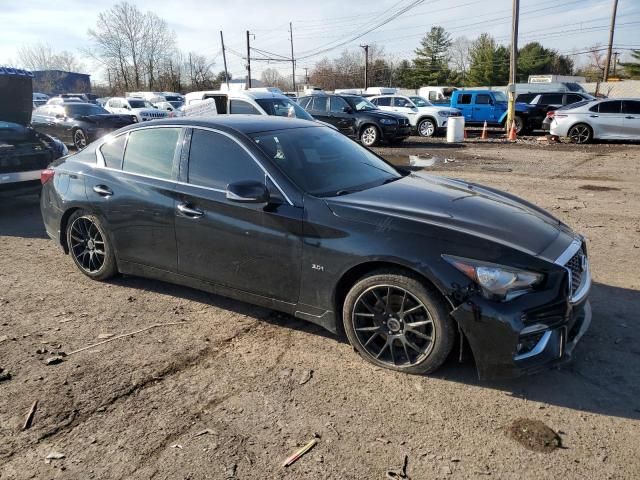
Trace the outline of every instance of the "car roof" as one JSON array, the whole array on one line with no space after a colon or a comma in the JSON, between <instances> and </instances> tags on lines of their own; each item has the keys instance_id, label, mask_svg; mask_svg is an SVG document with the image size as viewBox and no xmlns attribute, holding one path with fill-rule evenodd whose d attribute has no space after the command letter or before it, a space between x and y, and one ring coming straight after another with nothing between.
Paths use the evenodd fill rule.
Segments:
<instances>
[{"instance_id":1,"label":"car roof","mask_svg":"<svg viewBox=\"0 0 640 480\"><path fill-rule=\"evenodd\" d=\"M318 127L324 126L319 123L306 120L266 115L248 115L236 114L230 115L222 114L209 117L177 117L151 121L132 125L131 128L167 125L203 127L225 130L234 130L246 134L251 134L261 132L301 128Z\"/></svg>"}]
</instances>

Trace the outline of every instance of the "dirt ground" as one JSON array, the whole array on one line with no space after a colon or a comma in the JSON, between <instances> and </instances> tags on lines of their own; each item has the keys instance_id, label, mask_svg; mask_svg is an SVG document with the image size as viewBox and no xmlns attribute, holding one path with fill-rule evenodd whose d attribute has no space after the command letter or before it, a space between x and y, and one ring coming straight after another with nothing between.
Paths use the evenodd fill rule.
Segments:
<instances>
[{"instance_id":1,"label":"dirt ground","mask_svg":"<svg viewBox=\"0 0 640 480\"><path fill-rule=\"evenodd\" d=\"M413 141L394 148L377 149L398 163L428 165L434 174L461 178L506 190L548 209L587 237L595 283L592 292L593 322L570 365L501 384L478 382L471 358L461 364L453 357L435 376L411 376L376 368L363 361L346 342L310 324L260 308L181 287L130 277L99 284L84 277L44 234L37 199L24 197L0 202L0 366L6 379L0 382L0 479L385 479L388 470L399 472L407 455L407 478L640 479L640 146L611 144L590 146L542 145L526 140L516 144L470 142L452 147L440 141ZM558 448L527 449L515 439L539 421L558 435ZM290 468L281 467L284 458L316 436L318 444ZM26 416L36 399L38 403L31 429L21 431ZM150 328L76 353L72 352L114 336ZM60 350L69 354L61 364L47 365L45 361Z\"/></svg>"}]
</instances>

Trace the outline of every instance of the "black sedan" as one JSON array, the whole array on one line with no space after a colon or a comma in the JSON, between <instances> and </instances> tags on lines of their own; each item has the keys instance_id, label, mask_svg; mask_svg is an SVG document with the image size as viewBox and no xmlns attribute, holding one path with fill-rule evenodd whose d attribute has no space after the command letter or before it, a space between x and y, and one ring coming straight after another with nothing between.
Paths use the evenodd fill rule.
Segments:
<instances>
[{"instance_id":1,"label":"black sedan","mask_svg":"<svg viewBox=\"0 0 640 480\"><path fill-rule=\"evenodd\" d=\"M74 155L59 160L43 173L41 208L47 232L69 254L81 272L97 280L105 280L120 272L178 283L276 309L320 325L334 333L343 331L363 357L376 365L410 373L429 373L439 368L457 343L466 336L482 378L512 376L567 359L590 323L591 313L587 298L591 282L584 238L544 211L509 194L478 185L401 170L332 129L304 120L236 115L206 119L188 118L163 120L128 127Z\"/></svg>"},{"instance_id":2,"label":"black sedan","mask_svg":"<svg viewBox=\"0 0 640 480\"><path fill-rule=\"evenodd\" d=\"M362 96L343 94L336 94L328 95L324 94L299 98L298 103L316 119L332 125L347 136L359 139L362 144L368 147L376 146L381 141L386 141L390 143L398 143L411 135L411 127L408 118L404 115L392 112L383 111Z\"/></svg>"},{"instance_id":3,"label":"black sedan","mask_svg":"<svg viewBox=\"0 0 640 480\"><path fill-rule=\"evenodd\" d=\"M75 146L79 150L85 148L90 142L116 130L120 128L137 122L137 117L133 115L122 115L112 114L98 105L87 103L74 102L56 105L48 104L38 108L32 113L32 126L36 131L50 135L59 139L66 144Z\"/></svg>"}]
</instances>

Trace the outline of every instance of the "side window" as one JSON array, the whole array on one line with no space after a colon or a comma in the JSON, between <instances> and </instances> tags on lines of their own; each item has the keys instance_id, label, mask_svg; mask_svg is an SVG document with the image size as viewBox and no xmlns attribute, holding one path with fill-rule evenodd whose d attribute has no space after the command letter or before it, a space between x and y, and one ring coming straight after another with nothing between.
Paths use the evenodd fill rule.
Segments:
<instances>
[{"instance_id":1,"label":"side window","mask_svg":"<svg viewBox=\"0 0 640 480\"><path fill-rule=\"evenodd\" d=\"M260 115L259 111L249 103L241 100L230 100L230 114L241 114Z\"/></svg>"},{"instance_id":2,"label":"side window","mask_svg":"<svg viewBox=\"0 0 640 480\"><path fill-rule=\"evenodd\" d=\"M560 105L562 104L562 100L563 94L543 94L539 103L539 104L544 105Z\"/></svg>"},{"instance_id":3,"label":"side window","mask_svg":"<svg viewBox=\"0 0 640 480\"><path fill-rule=\"evenodd\" d=\"M311 98L307 97L299 100L299 104L302 108L307 109L311 100Z\"/></svg>"},{"instance_id":4,"label":"side window","mask_svg":"<svg viewBox=\"0 0 640 480\"><path fill-rule=\"evenodd\" d=\"M393 100L393 106L398 107L410 107L412 106L409 101L404 98L400 97L394 97Z\"/></svg>"},{"instance_id":5,"label":"side window","mask_svg":"<svg viewBox=\"0 0 640 480\"><path fill-rule=\"evenodd\" d=\"M583 99L580 95L572 94L567 94L566 99L566 104L570 104L578 102L583 100Z\"/></svg>"},{"instance_id":6,"label":"side window","mask_svg":"<svg viewBox=\"0 0 640 480\"><path fill-rule=\"evenodd\" d=\"M124 149L126 144L127 134L123 134L105 143L100 147L100 151L105 162L106 167L117 169L121 169L123 160Z\"/></svg>"},{"instance_id":7,"label":"side window","mask_svg":"<svg viewBox=\"0 0 640 480\"><path fill-rule=\"evenodd\" d=\"M481 104L486 105L491 103L491 99L490 95L484 94L477 94L475 103L477 104Z\"/></svg>"},{"instance_id":8,"label":"side window","mask_svg":"<svg viewBox=\"0 0 640 480\"><path fill-rule=\"evenodd\" d=\"M606 113L617 114L621 113L621 107L622 101L607 101L599 104L599 113Z\"/></svg>"},{"instance_id":9,"label":"side window","mask_svg":"<svg viewBox=\"0 0 640 480\"><path fill-rule=\"evenodd\" d=\"M137 130L130 132L124 156L123 167L124 171L165 179L170 179L172 175L174 156L181 128L150 128Z\"/></svg>"},{"instance_id":10,"label":"side window","mask_svg":"<svg viewBox=\"0 0 640 480\"><path fill-rule=\"evenodd\" d=\"M428 94L428 99L431 101L435 101L438 99L437 96L437 92L433 91L430 91ZM457 103L461 103L460 101Z\"/></svg>"},{"instance_id":11,"label":"side window","mask_svg":"<svg viewBox=\"0 0 640 480\"><path fill-rule=\"evenodd\" d=\"M195 185L221 189L226 189L228 184L239 181L252 180L264 182L265 174L244 149L235 141L224 135L198 129L194 129L191 142L188 172L188 182Z\"/></svg>"},{"instance_id":12,"label":"side window","mask_svg":"<svg viewBox=\"0 0 640 480\"><path fill-rule=\"evenodd\" d=\"M640 101L629 100L625 100L624 102L623 100L623 113L628 114L640 115Z\"/></svg>"},{"instance_id":13,"label":"side window","mask_svg":"<svg viewBox=\"0 0 640 480\"><path fill-rule=\"evenodd\" d=\"M384 106L386 107L391 106L391 98L389 97L380 97L382 98L378 98L377 101L376 105L380 106Z\"/></svg>"},{"instance_id":14,"label":"side window","mask_svg":"<svg viewBox=\"0 0 640 480\"><path fill-rule=\"evenodd\" d=\"M312 110L317 111L326 111L327 109L327 102L328 98L324 96L315 96L314 98L313 96Z\"/></svg>"},{"instance_id":15,"label":"side window","mask_svg":"<svg viewBox=\"0 0 640 480\"><path fill-rule=\"evenodd\" d=\"M348 106L347 102L343 99L339 97L330 97L330 111L334 113L344 113L344 109Z\"/></svg>"},{"instance_id":16,"label":"side window","mask_svg":"<svg viewBox=\"0 0 640 480\"><path fill-rule=\"evenodd\" d=\"M466 105L471 104L472 94L462 94L458 96L458 104Z\"/></svg>"}]
</instances>

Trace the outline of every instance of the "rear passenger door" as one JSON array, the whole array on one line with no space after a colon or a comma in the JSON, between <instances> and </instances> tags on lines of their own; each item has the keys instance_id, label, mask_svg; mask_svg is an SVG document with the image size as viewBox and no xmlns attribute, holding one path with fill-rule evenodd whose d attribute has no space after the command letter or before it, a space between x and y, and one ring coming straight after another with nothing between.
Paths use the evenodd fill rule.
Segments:
<instances>
[{"instance_id":1,"label":"rear passenger door","mask_svg":"<svg viewBox=\"0 0 640 480\"><path fill-rule=\"evenodd\" d=\"M603 101L590 109L594 113L590 115L594 129L594 134L597 138L610 139L622 138L625 136L622 133L624 120L624 116L622 112L622 100L611 100L609 101ZM597 114L593 111L597 108Z\"/></svg>"},{"instance_id":2,"label":"rear passenger door","mask_svg":"<svg viewBox=\"0 0 640 480\"><path fill-rule=\"evenodd\" d=\"M322 121L335 125L334 121L330 119L328 110L329 98L328 96L321 96L313 96L311 102L307 106L306 110L315 118Z\"/></svg>"},{"instance_id":3,"label":"rear passenger door","mask_svg":"<svg viewBox=\"0 0 640 480\"><path fill-rule=\"evenodd\" d=\"M640 139L640 100L623 100L623 113L624 117L623 122L623 134L625 138L634 139Z\"/></svg>"},{"instance_id":4,"label":"rear passenger door","mask_svg":"<svg viewBox=\"0 0 640 480\"><path fill-rule=\"evenodd\" d=\"M208 129L195 128L189 132L191 136L188 162L183 161L180 172L180 181L177 187L179 195L175 216L178 251L178 269L181 274L237 290L290 303L298 302L302 244L301 234L303 209L292 205L266 173L250 150L229 134ZM240 203L226 199L226 185L240 181L257 181L265 184L276 201L268 204Z\"/></svg>"},{"instance_id":5,"label":"rear passenger door","mask_svg":"<svg viewBox=\"0 0 640 480\"><path fill-rule=\"evenodd\" d=\"M346 135L352 135L355 131L355 118L353 114L349 112L350 108L347 102L343 98L335 96L331 96L329 102L329 117L332 121L330 123L340 130L340 132Z\"/></svg>"},{"instance_id":6,"label":"rear passenger door","mask_svg":"<svg viewBox=\"0 0 640 480\"><path fill-rule=\"evenodd\" d=\"M127 271L127 264L150 267L161 270L175 272L177 261L175 233L175 191L182 134L182 127L154 127L137 129L117 137L101 146L98 151L98 166L85 178L85 186L88 198L94 210L106 220L119 264Z\"/></svg>"}]
</instances>

